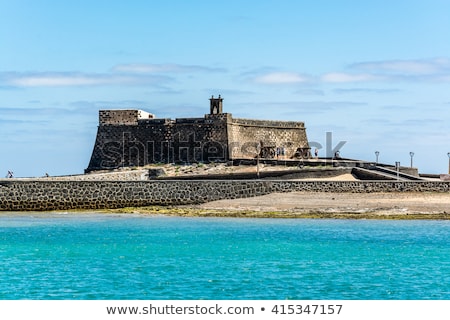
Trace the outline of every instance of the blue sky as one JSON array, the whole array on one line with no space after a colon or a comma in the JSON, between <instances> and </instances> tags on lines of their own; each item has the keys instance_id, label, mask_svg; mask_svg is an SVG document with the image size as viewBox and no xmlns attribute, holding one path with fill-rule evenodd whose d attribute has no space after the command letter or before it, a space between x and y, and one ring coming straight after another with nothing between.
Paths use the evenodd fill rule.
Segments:
<instances>
[{"instance_id":1,"label":"blue sky","mask_svg":"<svg viewBox=\"0 0 450 320\"><path fill-rule=\"evenodd\" d=\"M86 1L0 0L0 176L12 169L18 177L82 173L88 164L95 139L99 109L138 108L153 113L158 117L200 117L209 111L209 96L221 94L224 99L224 111L232 113L233 117L305 121L309 141L323 146L319 154L325 155L326 132L333 132L333 145L346 140L341 150L342 156L359 159L375 160L374 150L380 151L380 161L393 164L396 160L409 166L409 151L415 152L414 163L424 173L443 173L447 171L450 134L450 1L442 0L353 1L349 0L221 1L136 1L92 0Z\"/></svg>"}]
</instances>

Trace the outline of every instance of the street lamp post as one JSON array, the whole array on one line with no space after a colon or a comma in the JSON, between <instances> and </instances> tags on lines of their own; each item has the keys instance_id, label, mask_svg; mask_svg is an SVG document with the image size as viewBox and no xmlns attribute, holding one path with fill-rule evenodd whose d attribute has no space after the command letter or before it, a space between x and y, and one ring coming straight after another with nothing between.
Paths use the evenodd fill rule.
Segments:
<instances>
[{"instance_id":1,"label":"street lamp post","mask_svg":"<svg viewBox=\"0 0 450 320\"><path fill-rule=\"evenodd\" d=\"M450 174L450 152L447 153L449 159L449 163L448 174Z\"/></svg>"},{"instance_id":2,"label":"street lamp post","mask_svg":"<svg viewBox=\"0 0 450 320\"><path fill-rule=\"evenodd\" d=\"M257 145L257 164L256 162L257 166L257 177L259 180L260 176L259 165L260 155L262 143L260 141Z\"/></svg>"},{"instance_id":3,"label":"street lamp post","mask_svg":"<svg viewBox=\"0 0 450 320\"><path fill-rule=\"evenodd\" d=\"M413 165L413 162L414 152L411 152L409 153L411 158L410 166L412 169Z\"/></svg>"},{"instance_id":4,"label":"street lamp post","mask_svg":"<svg viewBox=\"0 0 450 320\"><path fill-rule=\"evenodd\" d=\"M376 164L378 164L378 160L380 152L379 151L375 151L376 159Z\"/></svg>"},{"instance_id":5,"label":"street lamp post","mask_svg":"<svg viewBox=\"0 0 450 320\"><path fill-rule=\"evenodd\" d=\"M167 144L167 164L171 163L170 162L170 141L167 140L166 142Z\"/></svg>"},{"instance_id":6,"label":"street lamp post","mask_svg":"<svg viewBox=\"0 0 450 320\"><path fill-rule=\"evenodd\" d=\"M397 174L397 181L399 181L399 176L400 166L400 162L399 161L395 162L395 163Z\"/></svg>"}]
</instances>

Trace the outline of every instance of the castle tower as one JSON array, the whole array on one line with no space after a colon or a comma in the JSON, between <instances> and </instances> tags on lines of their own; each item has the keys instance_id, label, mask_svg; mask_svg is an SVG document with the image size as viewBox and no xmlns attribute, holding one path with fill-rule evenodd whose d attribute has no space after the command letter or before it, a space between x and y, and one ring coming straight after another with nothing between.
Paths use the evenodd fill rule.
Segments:
<instances>
[{"instance_id":1,"label":"castle tower","mask_svg":"<svg viewBox=\"0 0 450 320\"><path fill-rule=\"evenodd\" d=\"M213 96L209 99L210 101L210 114L214 115L217 114L222 114L223 112L223 99L219 94L218 98L214 98L214 96Z\"/></svg>"}]
</instances>

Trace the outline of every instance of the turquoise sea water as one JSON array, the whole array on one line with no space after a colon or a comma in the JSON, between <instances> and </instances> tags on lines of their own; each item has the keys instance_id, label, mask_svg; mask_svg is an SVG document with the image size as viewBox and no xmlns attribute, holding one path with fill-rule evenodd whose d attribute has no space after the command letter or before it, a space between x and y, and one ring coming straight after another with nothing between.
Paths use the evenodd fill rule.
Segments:
<instances>
[{"instance_id":1,"label":"turquoise sea water","mask_svg":"<svg viewBox=\"0 0 450 320\"><path fill-rule=\"evenodd\" d=\"M108 214L22 214L0 213L0 299L287 299L450 299L450 221L398 221L205 218L193 218Z\"/></svg>"}]
</instances>

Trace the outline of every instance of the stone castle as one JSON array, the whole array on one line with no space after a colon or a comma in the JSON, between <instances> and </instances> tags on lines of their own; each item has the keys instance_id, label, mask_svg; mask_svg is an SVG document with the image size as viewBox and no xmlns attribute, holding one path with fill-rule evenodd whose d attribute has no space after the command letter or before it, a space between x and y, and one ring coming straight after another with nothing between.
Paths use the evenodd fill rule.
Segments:
<instances>
[{"instance_id":1,"label":"stone castle","mask_svg":"<svg viewBox=\"0 0 450 320\"><path fill-rule=\"evenodd\" d=\"M99 110L99 124L95 144L89 165L86 172L124 167L142 166L154 163L180 163L223 162L236 160L271 159L287 160L309 158L310 151L304 123L295 121L276 121L233 118L231 113L223 113L223 99L219 94L218 98L210 97L210 112L202 118L179 118L175 119L157 118L152 114L141 110Z\"/></svg>"}]
</instances>

